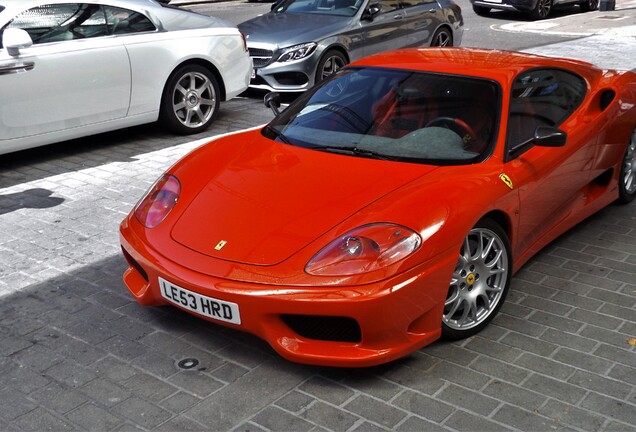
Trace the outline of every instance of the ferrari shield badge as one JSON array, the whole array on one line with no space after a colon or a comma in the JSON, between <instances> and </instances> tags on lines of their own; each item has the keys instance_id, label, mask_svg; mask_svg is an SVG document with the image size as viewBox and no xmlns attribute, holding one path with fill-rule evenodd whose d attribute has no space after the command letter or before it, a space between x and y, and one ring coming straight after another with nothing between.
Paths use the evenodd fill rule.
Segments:
<instances>
[{"instance_id":1,"label":"ferrari shield badge","mask_svg":"<svg viewBox=\"0 0 636 432\"><path fill-rule=\"evenodd\" d=\"M214 249L218 251L220 251L227 243L227 241L223 240L221 240L215 247Z\"/></svg>"},{"instance_id":2,"label":"ferrari shield badge","mask_svg":"<svg viewBox=\"0 0 636 432\"><path fill-rule=\"evenodd\" d=\"M502 173L499 177L505 185L506 184L511 190L513 189L513 185L512 181L506 174Z\"/></svg>"}]
</instances>

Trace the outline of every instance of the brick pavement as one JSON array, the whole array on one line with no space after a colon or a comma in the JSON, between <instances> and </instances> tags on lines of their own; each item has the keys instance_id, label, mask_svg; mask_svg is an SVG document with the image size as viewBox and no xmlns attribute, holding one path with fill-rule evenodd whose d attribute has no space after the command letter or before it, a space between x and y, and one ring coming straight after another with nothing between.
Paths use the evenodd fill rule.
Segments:
<instances>
[{"instance_id":1,"label":"brick pavement","mask_svg":"<svg viewBox=\"0 0 636 432\"><path fill-rule=\"evenodd\" d=\"M116 226L161 171L199 143L168 135L149 125L7 156L0 159L0 430L277 430L316 431L517 430L636 431L636 347L630 344L636 336L636 202L626 206L611 206L569 231L528 263L513 279L511 292L499 316L478 336L455 343L438 342L390 365L357 370L301 366L281 360L265 343L251 336L207 323L170 308L144 308L133 302L120 278L126 265L119 252ZM267 121L272 115L255 98L227 102L213 129L197 138L229 132ZM192 358L199 363L186 370L179 363Z\"/></svg>"}]
</instances>

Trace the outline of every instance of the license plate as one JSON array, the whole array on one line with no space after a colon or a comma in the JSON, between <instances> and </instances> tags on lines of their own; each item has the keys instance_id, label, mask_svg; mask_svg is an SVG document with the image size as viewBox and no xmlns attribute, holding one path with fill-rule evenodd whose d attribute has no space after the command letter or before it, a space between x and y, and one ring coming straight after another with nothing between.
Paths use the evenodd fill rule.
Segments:
<instances>
[{"instance_id":1,"label":"license plate","mask_svg":"<svg viewBox=\"0 0 636 432\"><path fill-rule=\"evenodd\" d=\"M241 324L239 306L235 303L225 301L206 296L201 295L173 284L159 277L159 282L161 295L167 300L172 303L195 313L204 316L214 319L239 325Z\"/></svg>"}]
</instances>

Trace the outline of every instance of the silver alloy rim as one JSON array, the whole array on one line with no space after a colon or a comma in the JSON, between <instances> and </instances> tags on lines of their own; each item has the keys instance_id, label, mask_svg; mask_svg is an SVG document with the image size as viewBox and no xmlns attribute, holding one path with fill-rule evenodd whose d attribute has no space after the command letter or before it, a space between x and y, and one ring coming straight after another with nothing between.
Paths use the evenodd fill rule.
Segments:
<instances>
[{"instance_id":1,"label":"silver alloy rim","mask_svg":"<svg viewBox=\"0 0 636 432\"><path fill-rule=\"evenodd\" d=\"M214 112L216 103L216 96L213 84L207 76L198 72L190 72L183 75L176 85L173 94L173 110L178 120L187 127L192 128L198 127L206 123L212 116Z\"/></svg>"},{"instance_id":2,"label":"silver alloy rim","mask_svg":"<svg viewBox=\"0 0 636 432\"><path fill-rule=\"evenodd\" d=\"M452 278L444 309L443 322L449 327L455 330L468 330L484 322L493 311L501 299L509 271L506 247L500 237L491 230L483 228L475 228L469 232L464 241L458 262Z\"/></svg>"},{"instance_id":3,"label":"silver alloy rim","mask_svg":"<svg viewBox=\"0 0 636 432\"><path fill-rule=\"evenodd\" d=\"M327 59L324 64L321 73L321 80L326 78L344 66L345 66L345 63L341 57L335 55L328 58Z\"/></svg>"},{"instance_id":4,"label":"silver alloy rim","mask_svg":"<svg viewBox=\"0 0 636 432\"><path fill-rule=\"evenodd\" d=\"M544 18L548 16L551 8L551 4L552 0L539 0L538 4L537 5L537 9L538 15L542 18Z\"/></svg>"},{"instance_id":5,"label":"silver alloy rim","mask_svg":"<svg viewBox=\"0 0 636 432\"><path fill-rule=\"evenodd\" d=\"M450 40L450 36L447 32L441 31L436 37L434 41L433 42L433 46L442 47L444 47L449 46Z\"/></svg>"},{"instance_id":6,"label":"silver alloy rim","mask_svg":"<svg viewBox=\"0 0 636 432\"><path fill-rule=\"evenodd\" d=\"M633 133L629 144L626 153L624 161L624 169L623 184L626 191L629 194L636 192L636 161L635 157L636 151L636 128Z\"/></svg>"}]
</instances>

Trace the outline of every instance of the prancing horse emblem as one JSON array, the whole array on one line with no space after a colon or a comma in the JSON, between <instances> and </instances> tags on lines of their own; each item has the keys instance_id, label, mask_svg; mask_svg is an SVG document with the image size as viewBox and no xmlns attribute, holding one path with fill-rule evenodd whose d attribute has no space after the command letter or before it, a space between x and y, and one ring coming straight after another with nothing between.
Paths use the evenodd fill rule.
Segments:
<instances>
[{"instance_id":1,"label":"prancing horse emblem","mask_svg":"<svg viewBox=\"0 0 636 432\"><path fill-rule=\"evenodd\" d=\"M499 177L511 190L513 189L513 185L512 181L506 174L502 173Z\"/></svg>"},{"instance_id":2,"label":"prancing horse emblem","mask_svg":"<svg viewBox=\"0 0 636 432\"><path fill-rule=\"evenodd\" d=\"M227 243L227 241L223 240L221 240L215 247L214 249L218 251L220 251Z\"/></svg>"}]
</instances>

